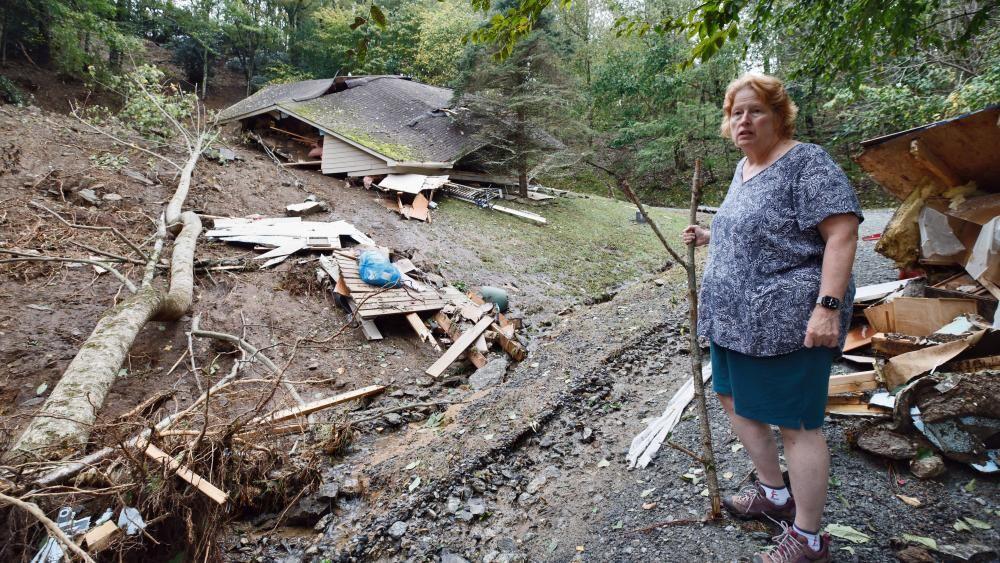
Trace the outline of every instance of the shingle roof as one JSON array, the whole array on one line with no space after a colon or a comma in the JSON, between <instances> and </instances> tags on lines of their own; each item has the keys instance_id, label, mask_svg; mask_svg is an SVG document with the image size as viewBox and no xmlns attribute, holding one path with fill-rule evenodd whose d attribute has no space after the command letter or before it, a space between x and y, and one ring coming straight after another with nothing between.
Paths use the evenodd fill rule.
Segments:
<instances>
[{"instance_id":1,"label":"shingle roof","mask_svg":"<svg viewBox=\"0 0 1000 563\"><path fill-rule=\"evenodd\" d=\"M483 144L468 131L463 131L443 109L449 107L453 90L420 83L399 76L366 76L307 81L269 87L226 109L219 116L220 121L231 121L244 118L268 108L278 109L328 132L338 135L398 162L452 162Z\"/></svg>"},{"instance_id":2,"label":"shingle roof","mask_svg":"<svg viewBox=\"0 0 1000 563\"><path fill-rule=\"evenodd\" d=\"M342 136L397 161L452 162L480 144L467 132L462 131L449 115L441 110L450 106L452 90L428 85L402 78L389 76L376 76L346 80L347 89L311 100L278 104L283 111L301 117L324 129Z\"/></svg>"},{"instance_id":3,"label":"shingle roof","mask_svg":"<svg viewBox=\"0 0 1000 563\"><path fill-rule=\"evenodd\" d=\"M222 111L218 117L218 122L223 122L235 120L274 106L282 102L304 101L321 96L329 91L334 84L335 79L317 79L285 84L280 84L268 86Z\"/></svg>"}]
</instances>

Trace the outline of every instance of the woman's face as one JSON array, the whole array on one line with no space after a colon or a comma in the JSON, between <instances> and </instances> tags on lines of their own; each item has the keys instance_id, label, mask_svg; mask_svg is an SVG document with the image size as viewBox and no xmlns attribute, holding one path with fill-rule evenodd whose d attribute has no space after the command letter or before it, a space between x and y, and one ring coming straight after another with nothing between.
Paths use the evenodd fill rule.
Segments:
<instances>
[{"instance_id":1,"label":"woman's face","mask_svg":"<svg viewBox=\"0 0 1000 563\"><path fill-rule=\"evenodd\" d=\"M764 102L752 88L746 87L736 92L734 97L730 119L730 129L733 141L741 150L754 152L770 149L779 140L778 127L778 116L771 107Z\"/></svg>"}]
</instances>

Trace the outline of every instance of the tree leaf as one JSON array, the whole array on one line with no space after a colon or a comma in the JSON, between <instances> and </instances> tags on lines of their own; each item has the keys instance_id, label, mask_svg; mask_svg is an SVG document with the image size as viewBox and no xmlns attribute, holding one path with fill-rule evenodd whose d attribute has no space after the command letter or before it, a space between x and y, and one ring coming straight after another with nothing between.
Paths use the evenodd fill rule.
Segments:
<instances>
[{"instance_id":1,"label":"tree leaf","mask_svg":"<svg viewBox=\"0 0 1000 563\"><path fill-rule=\"evenodd\" d=\"M899 494L894 495L901 500L906 504L912 507L917 507L921 506L921 502L917 498Z\"/></svg>"},{"instance_id":2,"label":"tree leaf","mask_svg":"<svg viewBox=\"0 0 1000 563\"><path fill-rule=\"evenodd\" d=\"M928 537L919 536L903 533L901 536L903 540L910 542L919 544L929 548L936 551L938 548L936 540Z\"/></svg>"},{"instance_id":3,"label":"tree leaf","mask_svg":"<svg viewBox=\"0 0 1000 563\"><path fill-rule=\"evenodd\" d=\"M413 479L408 488L409 492L413 492L414 491L420 486L421 482L421 478L418 476Z\"/></svg>"},{"instance_id":4,"label":"tree leaf","mask_svg":"<svg viewBox=\"0 0 1000 563\"><path fill-rule=\"evenodd\" d=\"M976 487L976 479L973 478L973 479L968 482L963 488L965 491L970 493L974 492L974 491Z\"/></svg>"},{"instance_id":5,"label":"tree leaf","mask_svg":"<svg viewBox=\"0 0 1000 563\"><path fill-rule=\"evenodd\" d=\"M838 524L829 524L826 529L826 532L833 536L859 544L866 543L871 540L871 537L861 532L850 526Z\"/></svg>"},{"instance_id":6,"label":"tree leaf","mask_svg":"<svg viewBox=\"0 0 1000 563\"><path fill-rule=\"evenodd\" d=\"M957 531L961 531L970 532L972 531L970 526L960 519L953 524L953 528Z\"/></svg>"},{"instance_id":7,"label":"tree leaf","mask_svg":"<svg viewBox=\"0 0 1000 563\"><path fill-rule=\"evenodd\" d=\"M371 4L370 13L371 18L380 28L385 29L387 26L387 19L385 15L379 6L375 4Z\"/></svg>"},{"instance_id":8,"label":"tree leaf","mask_svg":"<svg viewBox=\"0 0 1000 563\"><path fill-rule=\"evenodd\" d=\"M354 22L350 26L350 30L355 30L367 23L367 19L361 16L356 16Z\"/></svg>"},{"instance_id":9,"label":"tree leaf","mask_svg":"<svg viewBox=\"0 0 1000 563\"><path fill-rule=\"evenodd\" d=\"M975 528L985 530L992 529L992 525L984 521L983 521L969 517L965 517L964 520L970 525Z\"/></svg>"}]
</instances>

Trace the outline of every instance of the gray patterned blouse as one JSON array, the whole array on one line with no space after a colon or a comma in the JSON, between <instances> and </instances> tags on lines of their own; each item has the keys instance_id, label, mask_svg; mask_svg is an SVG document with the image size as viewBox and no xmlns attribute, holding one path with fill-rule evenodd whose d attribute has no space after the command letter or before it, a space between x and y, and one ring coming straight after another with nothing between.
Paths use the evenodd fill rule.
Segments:
<instances>
[{"instance_id":1,"label":"gray patterned blouse","mask_svg":"<svg viewBox=\"0 0 1000 563\"><path fill-rule=\"evenodd\" d=\"M724 201L712 223L709 256L703 279L698 319L699 333L721 346L751 356L773 356L792 352L802 348L808 322L819 292L824 244L817 225L832 214L853 213L863 220L859 201L847 177L825 150L814 144L800 143L748 181L742 182L744 159L740 161ZM855 288L853 276L842 300L840 346L842 350L850 319Z\"/></svg>"}]
</instances>

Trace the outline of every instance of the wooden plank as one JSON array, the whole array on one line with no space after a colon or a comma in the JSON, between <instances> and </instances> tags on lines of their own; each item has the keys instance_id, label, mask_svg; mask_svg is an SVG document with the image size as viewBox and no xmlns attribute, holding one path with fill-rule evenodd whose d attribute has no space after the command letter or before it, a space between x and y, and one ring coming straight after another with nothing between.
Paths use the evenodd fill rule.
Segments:
<instances>
[{"instance_id":1,"label":"wooden plank","mask_svg":"<svg viewBox=\"0 0 1000 563\"><path fill-rule=\"evenodd\" d=\"M835 395L847 393L853 393L877 389L878 385L875 371L866 371L849 374L831 376L829 382L828 395Z\"/></svg>"},{"instance_id":2,"label":"wooden plank","mask_svg":"<svg viewBox=\"0 0 1000 563\"><path fill-rule=\"evenodd\" d=\"M971 299L917 298L901 297L891 302L867 308L864 313L872 328L879 332L896 332L916 336L926 336L952 321L955 317L976 312L976 302Z\"/></svg>"},{"instance_id":3,"label":"wooden plank","mask_svg":"<svg viewBox=\"0 0 1000 563\"><path fill-rule=\"evenodd\" d=\"M444 313L439 311L432 318L437 323L439 328L453 341L457 341L460 336L449 318ZM466 357L477 369L483 367L487 362L486 357L474 349L470 349L466 351Z\"/></svg>"},{"instance_id":4,"label":"wooden plank","mask_svg":"<svg viewBox=\"0 0 1000 563\"><path fill-rule=\"evenodd\" d=\"M146 442L144 453L154 461L163 465L170 471L196 488L211 499L221 505L226 503L228 499L228 494L178 462L165 452L154 445Z\"/></svg>"},{"instance_id":5,"label":"wooden plank","mask_svg":"<svg viewBox=\"0 0 1000 563\"><path fill-rule=\"evenodd\" d=\"M396 315L414 312L415 313L440 310L442 307L439 305L417 304L418 305L400 306L394 306L393 308L369 309L362 308L359 313L361 317L367 319L376 318L382 316Z\"/></svg>"},{"instance_id":6,"label":"wooden plank","mask_svg":"<svg viewBox=\"0 0 1000 563\"><path fill-rule=\"evenodd\" d=\"M883 417L887 418L892 416L892 411L884 408L863 404L837 404L826 406L826 413L844 416L860 416Z\"/></svg>"},{"instance_id":7,"label":"wooden plank","mask_svg":"<svg viewBox=\"0 0 1000 563\"><path fill-rule=\"evenodd\" d=\"M373 321L364 318L359 314L357 305L353 298L348 297L346 300L347 306L351 309L351 313L359 323L364 334L367 340L371 341L376 340L382 340L383 336Z\"/></svg>"},{"instance_id":8,"label":"wooden plank","mask_svg":"<svg viewBox=\"0 0 1000 563\"><path fill-rule=\"evenodd\" d=\"M277 411L251 420L247 426L275 423L306 416L312 413L322 410L347 402L378 394L385 390L385 386L373 385L309 403L294 407Z\"/></svg>"},{"instance_id":9,"label":"wooden plank","mask_svg":"<svg viewBox=\"0 0 1000 563\"><path fill-rule=\"evenodd\" d=\"M513 359L519 362L524 360L527 355L527 350L518 342L513 338L506 335L501 327L495 324L490 327L498 333L497 341L503 350Z\"/></svg>"},{"instance_id":10,"label":"wooden plank","mask_svg":"<svg viewBox=\"0 0 1000 563\"><path fill-rule=\"evenodd\" d=\"M491 209L526 220L535 224L542 225L547 224L547 221L543 216L533 213L518 210L498 205L493 205Z\"/></svg>"},{"instance_id":11,"label":"wooden plank","mask_svg":"<svg viewBox=\"0 0 1000 563\"><path fill-rule=\"evenodd\" d=\"M827 405L863 404L867 404L867 400L863 392L857 392L855 393L848 393L832 395L828 396Z\"/></svg>"},{"instance_id":12,"label":"wooden plank","mask_svg":"<svg viewBox=\"0 0 1000 563\"><path fill-rule=\"evenodd\" d=\"M426 374L436 377L440 376L443 371L455 361L459 355L463 352L493 323L493 319L490 315L483 318L471 329L462 334L436 362L426 370Z\"/></svg>"},{"instance_id":13,"label":"wooden plank","mask_svg":"<svg viewBox=\"0 0 1000 563\"><path fill-rule=\"evenodd\" d=\"M845 341L843 351L847 352L861 348L871 343L873 330L867 325L862 324L852 327L849 331Z\"/></svg>"},{"instance_id":14,"label":"wooden plank","mask_svg":"<svg viewBox=\"0 0 1000 563\"><path fill-rule=\"evenodd\" d=\"M107 548L115 538L123 532L114 521L109 520L85 533L83 543L89 553L96 553L102 551Z\"/></svg>"},{"instance_id":15,"label":"wooden plank","mask_svg":"<svg viewBox=\"0 0 1000 563\"><path fill-rule=\"evenodd\" d=\"M426 341L431 344L435 351L441 352L441 348L419 315L415 313L410 313L405 316L407 320L422 342Z\"/></svg>"},{"instance_id":16,"label":"wooden plank","mask_svg":"<svg viewBox=\"0 0 1000 563\"><path fill-rule=\"evenodd\" d=\"M416 219L427 222L429 222L429 200L422 194L418 193L414 198L412 205L410 208L410 217Z\"/></svg>"},{"instance_id":17,"label":"wooden plank","mask_svg":"<svg viewBox=\"0 0 1000 563\"><path fill-rule=\"evenodd\" d=\"M322 165L323 161L302 161L296 162L280 163L279 166L283 168L288 167L294 167L310 165Z\"/></svg>"}]
</instances>

